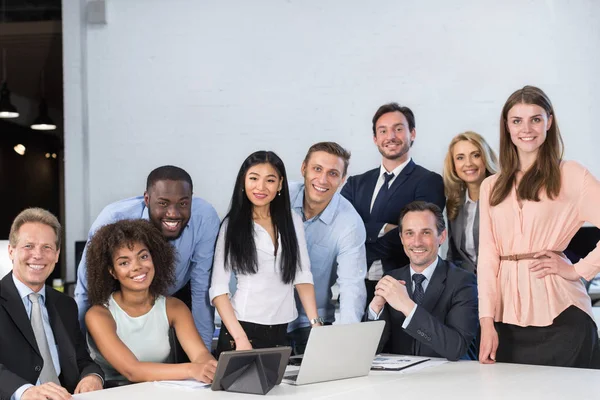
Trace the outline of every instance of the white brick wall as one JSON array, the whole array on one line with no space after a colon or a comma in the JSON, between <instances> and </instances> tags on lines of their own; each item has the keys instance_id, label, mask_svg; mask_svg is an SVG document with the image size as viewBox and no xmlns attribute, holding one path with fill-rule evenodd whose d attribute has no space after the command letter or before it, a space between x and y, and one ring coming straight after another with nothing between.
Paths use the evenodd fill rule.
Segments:
<instances>
[{"instance_id":1,"label":"white brick wall","mask_svg":"<svg viewBox=\"0 0 600 400\"><path fill-rule=\"evenodd\" d=\"M84 239L89 225L104 205L121 198L142 193L148 171L161 164L174 163L188 170L193 176L197 194L214 204L221 215L226 212L235 176L243 158L256 149L273 149L285 160L289 175L298 180L300 164L308 145L321 140L336 140L353 152L350 173L354 174L375 167L380 159L371 139L370 117L381 103L396 100L411 107L416 113L417 133L413 156L418 163L440 172L449 138L466 129L479 131L497 148L500 107L512 91L528 83L541 86L553 99L566 143L567 157L579 160L600 177L600 163L594 153L600 145L593 118L600 103L600 2L592 0L423 1L419 2L338 0L269 1L219 0L143 0L107 1L107 25L83 25L80 18L85 0L63 1L64 20L67 248L68 264L72 273L73 241Z\"/></svg>"}]
</instances>

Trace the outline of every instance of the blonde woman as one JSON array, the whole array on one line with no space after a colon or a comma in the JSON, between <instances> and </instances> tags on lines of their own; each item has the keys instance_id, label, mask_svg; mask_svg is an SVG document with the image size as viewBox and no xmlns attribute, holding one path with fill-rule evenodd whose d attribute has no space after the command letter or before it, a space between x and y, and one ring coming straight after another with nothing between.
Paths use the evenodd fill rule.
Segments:
<instances>
[{"instance_id":1,"label":"blonde woman","mask_svg":"<svg viewBox=\"0 0 600 400\"><path fill-rule=\"evenodd\" d=\"M450 143L444 164L443 177L444 181L449 232L449 245L446 259L471 272L476 273L479 237L479 194L481 184L485 178L496 173L498 163L496 155L482 136L474 132L468 131L455 136Z\"/></svg>"}]
</instances>

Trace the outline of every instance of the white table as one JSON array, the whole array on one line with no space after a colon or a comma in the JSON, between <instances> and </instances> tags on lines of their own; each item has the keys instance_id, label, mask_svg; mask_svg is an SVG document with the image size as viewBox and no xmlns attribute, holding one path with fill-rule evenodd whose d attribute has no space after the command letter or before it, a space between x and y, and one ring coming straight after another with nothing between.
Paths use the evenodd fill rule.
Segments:
<instances>
[{"instance_id":1,"label":"white table","mask_svg":"<svg viewBox=\"0 0 600 400\"><path fill-rule=\"evenodd\" d=\"M448 363L409 374L404 374L397 372L371 372L370 376L365 377L299 386L283 384L275 387L268 393L267 397L303 399L351 399L366 400L389 399L417 399L458 400L535 399L554 400L575 399L580 400L600 398L597 388L597 383L600 379L600 371L569 368L545 367L511 364L482 365L474 361L463 361L455 363ZM261 399L242 394L204 389L189 392L181 389L161 387L152 382L133 385L73 396L79 400L138 400L171 399L185 400L212 399Z\"/></svg>"}]
</instances>

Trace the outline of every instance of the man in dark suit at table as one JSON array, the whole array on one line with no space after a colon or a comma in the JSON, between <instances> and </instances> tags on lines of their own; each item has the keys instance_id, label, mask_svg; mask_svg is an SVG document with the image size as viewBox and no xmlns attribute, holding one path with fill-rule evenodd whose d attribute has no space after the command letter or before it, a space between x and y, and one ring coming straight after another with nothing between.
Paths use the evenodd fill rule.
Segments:
<instances>
[{"instance_id":1,"label":"man in dark suit at table","mask_svg":"<svg viewBox=\"0 0 600 400\"><path fill-rule=\"evenodd\" d=\"M420 200L431 202L437 205L443 210L445 203L443 180L441 176L414 163L410 156L410 151L416 135L415 116L408 107L401 106L396 103L390 103L381 106L374 115L372 122L373 140L382 156L382 162L379 167L356 176L350 177L340 193L352 203L364 222L367 234L366 245L368 271L366 280L367 296L367 304L373 299L376 282L387 272L408 264L408 259L402 248L399 238L397 226L398 217L402 208L413 201Z\"/></svg>"},{"instance_id":2,"label":"man in dark suit at table","mask_svg":"<svg viewBox=\"0 0 600 400\"><path fill-rule=\"evenodd\" d=\"M403 209L399 221L401 239L404 249L410 260L410 264L402 268L391 271L377 283L374 298L367 309L368 319L384 319L386 324L378 350L388 353L446 358L452 361L460 359L476 359L475 339L478 332L478 299L475 275L439 258L437 252L447 236L442 211L434 204L418 201L410 204Z\"/></svg>"},{"instance_id":3,"label":"man in dark suit at table","mask_svg":"<svg viewBox=\"0 0 600 400\"><path fill-rule=\"evenodd\" d=\"M39 208L29 208L20 213L13 222L10 233L8 250L14 269L0 281L0 399L21 400L37 399L66 400L72 396L68 393L81 393L103 389L103 373L100 367L91 360L78 323L76 303L73 299L45 285L45 281L54 269L60 253L61 226L54 214Z\"/></svg>"}]
</instances>

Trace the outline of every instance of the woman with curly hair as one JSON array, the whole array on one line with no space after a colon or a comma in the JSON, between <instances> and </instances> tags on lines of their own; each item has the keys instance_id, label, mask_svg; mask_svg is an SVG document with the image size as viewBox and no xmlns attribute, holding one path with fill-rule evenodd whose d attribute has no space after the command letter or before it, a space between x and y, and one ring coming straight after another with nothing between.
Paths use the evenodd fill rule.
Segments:
<instances>
[{"instance_id":1,"label":"woman with curly hair","mask_svg":"<svg viewBox=\"0 0 600 400\"><path fill-rule=\"evenodd\" d=\"M600 227L600 211L597 206L600 195L600 184L587 169L575 162L563 160L563 144L555 111L547 95L538 87L526 86L512 93L502 109L500 123L500 172L484 180L481 186L480 201L480 234L478 268L479 310L481 328L480 363L502 362L587 368L597 367L594 355L597 349L598 335L590 300L581 278L591 280L600 270L600 246L596 248L573 266L562 252L586 220Z\"/></svg>"},{"instance_id":2,"label":"woman with curly hair","mask_svg":"<svg viewBox=\"0 0 600 400\"><path fill-rule=\"evenodd\" d=\"M444 164L443 174L448 222L448 229L449 245L446 259L471 272L476 273L479 235L479 194L481 184L485 178L496 173L497 165L497 157L484 138L475 132L468 131L455 136L450 143Z\"/></svg>"},{"instance_id":3,"label":"woman with curly hair","mask_svg":"<svg viewBox=\"0 0 600 400\"><path fill-rule=\"evenodd\" d=\"M309 319L315 325L319 325L314 289L302 219L291 211L286 173L283 162L275 153L268 151L259 151L248 156L241 166L236 181L229 211L221 226L215 250L210 296L223 322L217 345L217 354L225 350L241 350L287 345L287 324L297 318L297 312L294 295L295 288ZM237 290L230 300L229 284L232 271L237 279Z\"/></svg>"},{"instance_id":4,"label":"woman with curly hair","mask_svg":"<svg viewBox=\"0 0 600 400\"><path fill-rule=\"evenodd\" d=\"M186 305L178 299L166 296L167 291L174 281L175 250L149 221L141 220L123 220L101 227L88 242L86 255L90 308L85 317L88 333L88 339L92 356L104 371L107 380L138 382L147 381L193 379L208 383L212 382L217 363L205 346L196 329L190 312ZM174 328L178 339L191 362L180 364L165 364L170 353L169 328Z\"/></svg>"}]
</instances>

